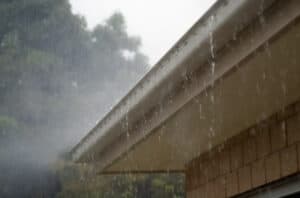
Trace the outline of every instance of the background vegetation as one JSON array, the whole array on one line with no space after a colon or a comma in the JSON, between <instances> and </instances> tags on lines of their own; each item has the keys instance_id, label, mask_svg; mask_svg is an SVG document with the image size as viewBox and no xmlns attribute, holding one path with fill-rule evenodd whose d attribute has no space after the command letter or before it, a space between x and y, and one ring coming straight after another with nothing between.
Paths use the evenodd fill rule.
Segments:
<instances>
[{"instance_id":1,"label":"background vegetation","mask_svg":"<svg viewBox=\"0 0 300 198\"><path fill-rule=\"evenodd\" d=\"M107 198L181 198L185 197L184 190L184 176L181 174L137 174L115 175L99 175L94 172L93 168L86 166L79 166L64 162L63 168L59 168L58 174L62 184L60 193L56 196L59 198L78 198L87 197L94 198L92 197Z\"/></svg>"},{"instance_id":2,"label":"background vegetation","mask_svg":"<svg viewBox=\"0 0 300 198\"><path fill-rule=\"evenodd\" d=\"M0 7L0 152L0 197L55 197L59 192L59 197L183 197L183 177L179 175L157 175L121 176L101 177L91 173L84 168L65 164L57 170L53 171L51 163L57 162L58 156L69 151L86 133L142 76L149 69L147 58L140 50L141 40L137 37L128 35L124 18L121 13L116 13L90 31L87 27L83 17L74 15L67 0L0 0Z\"/></svg>"}]
</instances>

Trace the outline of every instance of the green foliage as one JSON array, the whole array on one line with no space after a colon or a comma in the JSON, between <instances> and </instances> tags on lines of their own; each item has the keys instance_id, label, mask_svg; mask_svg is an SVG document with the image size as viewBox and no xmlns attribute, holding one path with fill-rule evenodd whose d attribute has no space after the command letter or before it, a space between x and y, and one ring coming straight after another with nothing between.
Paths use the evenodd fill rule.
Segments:
<instances>
[{"instance_id":1,"label":"green foliage","mask_svg":"<svg viewBox=\"0 0 300 198\"><path fill-rule=\"evenodd\" d=\"M141 39L127 34L125 20L121 13L116 13L107 19L104 24L96 26L93 30L88 30L84 18L74 15L67 0L1 0L0 6L0 141L8 141L7 136L13 136L16 141L25 136L47 137L56 141L52 143L64 149L75 144L79 140L73 137L83 136L85 131L80 132L81 128L87 129L91 121L98 120L102 114L128 91L147 70L147 57L140 52ZM59 175L64 188L58 197L103 197L114 198L149 197L183 197L183 177L179 175L149 175L97 176L91 169L71 166L60 168ZM2 155L6 151L0 144ZM30 156L35 156L31 149ZM126 58L126 53L132 54ZM65 143L66 139L71 143ZM61 141L61 137L66 137Z\"/></svg>"},{"instance_id":2,"label":"green foliage","mask_svg":"<svg viewBox=\"0 0 300 198\"><path fill-rule=\"evenodd\" d=\"M104 25L98 25L93 31L87 30L84 18L74 15L67 0L23 0L0 1L1 18L0 23L0 98L0 114L11 114L25 125L37 127L45 127L54 124L59 127L65 128L69 120L75 120L74 116L84 108L86 113L103 111L103 107L113 105L111 98L120 98L141 76L147 69L147 58L139 52L140 40L136 37L132 37L127 34L125 21L121 13L117 13L108 18ZM134 58L129 60L121 54L125 49L135 54ZM98 97L98 90L109 93L96 101L94 98Z\"/></svg>"},{"instance_id":3,"label":"green foliage","mask_svg":"<svg viewBox=\"0 0 300 198\"><path fill-rule=\"evenodd\" d=\"M58 197L61 198L69 198L73 197L82 198L86 197L93 198L162 198L160 197L169 198L184 198L184 176L181 174L132 174L99 176L94 172L92 168L77 166L75 169L74 165L69 164L68 166L60 169L59 173L62 183L62 190ZM66 173L70 174L74 174L75 177L66 179Z\"/></svg>"}]
</instances>

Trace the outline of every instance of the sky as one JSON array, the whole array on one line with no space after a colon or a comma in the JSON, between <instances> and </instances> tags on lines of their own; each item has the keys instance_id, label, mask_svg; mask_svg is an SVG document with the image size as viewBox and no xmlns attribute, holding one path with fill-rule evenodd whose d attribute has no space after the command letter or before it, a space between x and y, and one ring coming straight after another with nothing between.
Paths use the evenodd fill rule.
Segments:
<instances>
[{"instance_id":1,"label":"sky","mask_svg":"<svg viewBox=\"0 0 300 198\"><path fill-rule=\"evenodd\" d=\"M154 65L188 30L208 9L216 0L153 0L149 1L141 0L130 0L126 1L122 0L111 0L107 1L95 0L70 0L72 7L74 13L82 15L86 18L89 28L93 28L97 24L101 23L113 13L117 11L122 13L125 17L127 25L127 29L130 35L139 36L142 40L142 46L141 51L149 57L150 64Z\"/></svg>"}]
</instances>

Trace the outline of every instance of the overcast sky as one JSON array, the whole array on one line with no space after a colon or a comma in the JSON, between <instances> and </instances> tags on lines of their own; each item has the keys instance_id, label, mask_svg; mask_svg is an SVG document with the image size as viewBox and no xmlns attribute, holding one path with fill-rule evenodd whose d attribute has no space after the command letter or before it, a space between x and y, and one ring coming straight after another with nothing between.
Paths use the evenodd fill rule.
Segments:
<instances>
[{"instance_id":1,"label":"overcast sky","mask_svg":"<svg viewBox=\"0 0 300 198\"><path fill-rule=\"evenodd\" d=\"M85 16L89 27L93 28L96 24L101 23L113 13L116 11L122 12L125 17L129 34L133 35L137 35L141 37L143 43L142 50L150 59L152 65L159 60L192 25L196 22L215 1L216 0L147 0L149 1L141 0L110 0L106 1L96 0L70 0L74 12L81 15Z\"/></svg>"}]
</instances>

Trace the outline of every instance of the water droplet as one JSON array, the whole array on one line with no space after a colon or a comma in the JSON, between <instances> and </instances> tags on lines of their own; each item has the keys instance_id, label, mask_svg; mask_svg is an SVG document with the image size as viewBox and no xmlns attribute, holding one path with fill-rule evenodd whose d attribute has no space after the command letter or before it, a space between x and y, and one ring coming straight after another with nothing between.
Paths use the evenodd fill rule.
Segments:
<instances>
[{"instance_id":1,"label":"water droplet","mask_svg":"<svg viewBox=\"0 0 300 198\"><path fill-rule=\"evenodd\" d=\"M266 42L264 45L264 49L268 56L269 57L273 56L271 54L271 53L269 45L269 42Z\"/></svg>"},{"instance_id":2,"label":"water droplet","mask_svg":"<svg viewBox=\"0 0 300 198\"><path fill-rule=\"evenodd\" d=\"M211 63L211 74L214 75L215 73L215 62L213 60Z\"/></svg>"},{"instance_id":3,"label":"water droplet","mask_svg":"<svg viewBox=\"0 0 300 198\"><path fill-rule=\"evenodd\" d=\"M263 80L266 80L266 72L264 70L263 74L262 78L263 76Z\"/></svg>"},{"instance_id":4,"label":"water droplet","mask_svg":"<svg viewBox=\"0 0 300 198\"><path fill-rule=\"evenodd\" d=\"M286 85L283 83L281 85L282 90L284 95L286 95L287 91Z\"/></svg>"},{"instance_id":5,"label":"water droplet","mask_svg":"<svg viewBox=\"0 0 300 198\"><path fill-rule=\"evenodd\" d=\"M211 94L210 98L212 103L215 103L215 98L213 94Z\"/></svg>"}]
</instances>

